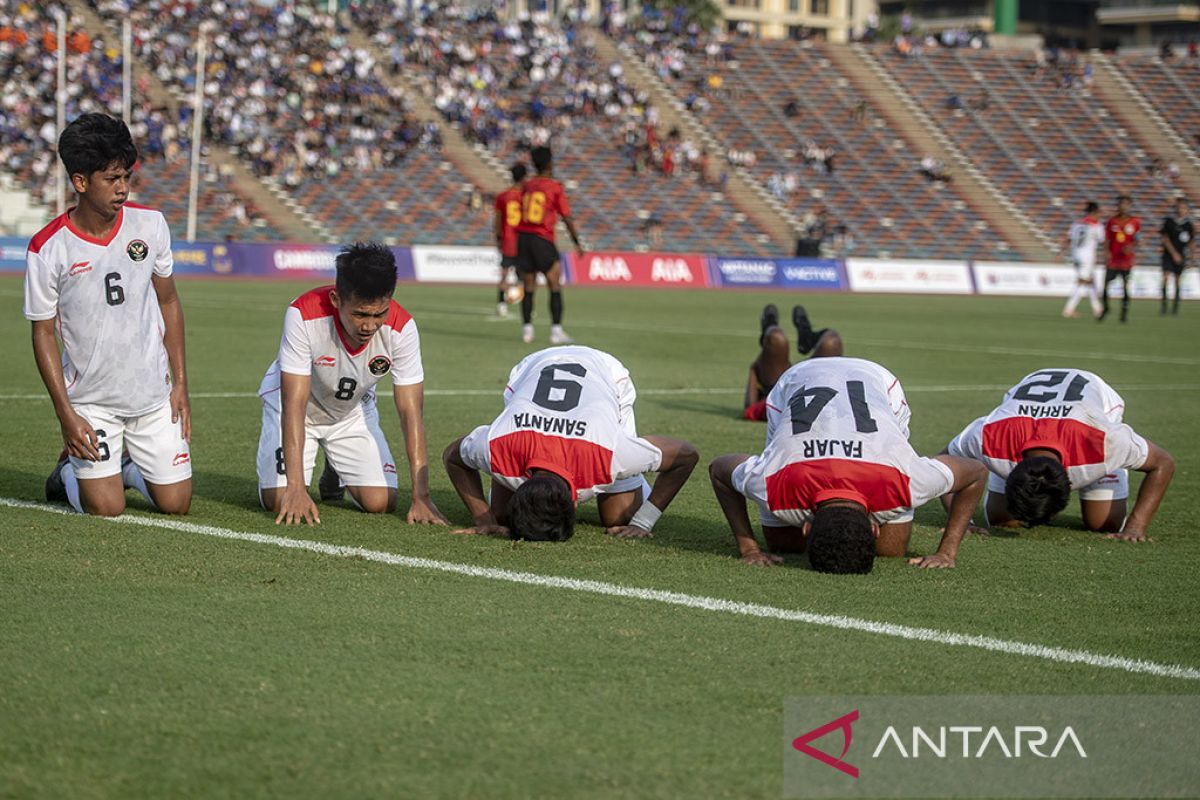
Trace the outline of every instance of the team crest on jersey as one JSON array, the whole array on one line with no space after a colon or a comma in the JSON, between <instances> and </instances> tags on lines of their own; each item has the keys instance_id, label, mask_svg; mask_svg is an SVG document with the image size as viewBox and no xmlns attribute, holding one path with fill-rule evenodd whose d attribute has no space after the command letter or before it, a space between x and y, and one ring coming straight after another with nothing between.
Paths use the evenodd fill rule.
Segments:
<instances>
[{"instance_id":1,"label":"team crest on jersey","mask_svg":"<svg viewBox=\"0 0 1200 800\"><path fill-rule=\"evenodd\" d=\"M371 359L368 364L368 368L371 374L377 377L386 374L390 369L392 361L382 354Z\"/></svg>"},{"instance_id":2,"label":"team crest on jersey","mask_svg":"<svg viewBox=\"0 0 1200 800\"><path fill-rule=\"evenodd\" d=\"M132 261L137 262L143 261L147 258L149 250L148 246L143 240L135 239L127 244L127 254Z\"/></svg>"}]
</instances>

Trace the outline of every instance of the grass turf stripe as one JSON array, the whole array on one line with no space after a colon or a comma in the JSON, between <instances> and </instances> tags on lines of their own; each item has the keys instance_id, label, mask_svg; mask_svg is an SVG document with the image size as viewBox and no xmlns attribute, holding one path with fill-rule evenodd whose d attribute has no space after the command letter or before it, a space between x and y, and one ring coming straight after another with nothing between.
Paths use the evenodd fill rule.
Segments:
<instances>
[{"instance_id":1,"label":"grass turf stripe","mask_svg":"<svg viewBox=\"0 0 1200 800\"><path fill-rule=\"evenodd\" d=\"M855 631L944 645L968 647L1062 663L1084 665L1183 680L1200 680L1200 669L1145 660L1000 639L984 636L956 633L837 615L830 615L660 590L624 586L612 583L522 572L435 560L302 539L238 531L174 520L126 514L108 521L305 551L338 557L355 558L394 566L435 571L500 581L660 603L696 609ZM10 498L0 497L1 506L74 516L72 511L56 506Z\"/></svg>"}]
</instances>

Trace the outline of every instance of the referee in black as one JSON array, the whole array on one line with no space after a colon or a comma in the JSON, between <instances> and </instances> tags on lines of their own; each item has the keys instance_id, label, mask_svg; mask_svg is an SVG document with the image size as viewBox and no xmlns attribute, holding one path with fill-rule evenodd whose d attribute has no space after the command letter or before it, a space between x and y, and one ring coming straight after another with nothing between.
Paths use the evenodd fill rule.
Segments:
<instances>
[{"instance_id":1,"label":"referee in black","mask_svg":"<svg viewBox=\"0 0 1200 800\"><path fill-rule=\"evenodd\" d=\"M1160 230L1163 245L1162 258L1162 289L1160 314L1167 315L1168 301L1168 278L1173 275L1174 283L1174 299L1171 314L1178 314L1180 305L1182 273L1189 263L1196 230L1189 215L1188 201L1184 198L1179 196L1174 203L1174 215L1165 217Z\"/></svg>"}]
</instances>

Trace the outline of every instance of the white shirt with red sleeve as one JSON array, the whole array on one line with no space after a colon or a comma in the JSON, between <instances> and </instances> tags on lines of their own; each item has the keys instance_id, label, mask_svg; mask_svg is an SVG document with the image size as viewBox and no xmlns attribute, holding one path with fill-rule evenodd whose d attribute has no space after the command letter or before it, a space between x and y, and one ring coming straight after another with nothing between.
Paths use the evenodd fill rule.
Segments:
<instances>
[{"instance_id":1,"label":"white shirt with red sleeve","mask_svg":"<svg viewBox=\"0 0 1200 800\"><path fill-rule=\"evenodd\" d=\"M909 410L897 378L879 365L859 358L814 358L796 364L785 373L768 396L768 438L764 452L740 464L733 473L733 487L762 507L764 525L803 525L819 503L835 498L861 503L879 524L910 519L914 508L948 492L954 483L950 469L939 461L917 455L908 442Z\"/></svg>"},{"instance_id":2,"label":"white shirt with red sleeve","mask_svg":"<svg viewBox=\"0 0 1200 800\"><path fill-rule=\"evenodd\" d=\"M529 355L513 369L504 393L505 409L492 424L478 427L463 439L459 452L466 465L491 475L502 485L515 491L534 469L546 469L566 479L579 501L586 501L617 481L659 469L662 453L657 447L634 433L632 406L636 395L627 370L614 357L589 347L569 346L552 348Z\"/></svg>"},{"instance_id":3,"label":"white shirt with red sleeve","mask_svg":"<svg viewBox=\"0 0 1200 800\"><path fill-rule=\"evenodd\" d=\"M99 240L77 229L70 218L73 208L47 225L28 243L23 316L32 321L55 319L63 345L62 362L68 397L73 405L97 405L123 416L139 416L165 403L170 393L169 362L163 342L164 323L151 277L169 277L173 272L170 230L160 211L125 202L108 236Z\"/></svg>"},{"instance_id":4,"label":"white shirt with red sleeve","mask_svg":"<svg viewBox=\"0 0 1200 800\"><path fill-rule=\"evenodd\" d=\"M1085 487L1120 469L1140 469L1149 454L1147 441L1122 422L1124 401L1103 379L1091 372L1073 369L1044 369L1029 374L1006 393L1001 404L989 414L974 421L951 441L947 449L950 454L974 459L983 462L993 475L1005 480L1028 449L1048 449L1057 452L1067 470L1072 489Z\"/></svg>"},{"instance_id":5,"label":"white shirt with red sleeve","mask_svg":"<svg viewBox=\"0 0 1200 800\"><path fill-rule=\"evenodd\" d=\"M279 406L280 373L309 376L311 380L306 424L327 425L344 419L362 403L374 401L374 389L379 380L390 372L394 385L410 385L424 382L417 325L409 313L393 300L385 321L367 343L356 349L349 345L338 321L337 312L329 298L334 286L323 286L301 295L287 309L278 357L269 367L259 388L259 395L267 402Z\"/></svg>"}]
</instances>

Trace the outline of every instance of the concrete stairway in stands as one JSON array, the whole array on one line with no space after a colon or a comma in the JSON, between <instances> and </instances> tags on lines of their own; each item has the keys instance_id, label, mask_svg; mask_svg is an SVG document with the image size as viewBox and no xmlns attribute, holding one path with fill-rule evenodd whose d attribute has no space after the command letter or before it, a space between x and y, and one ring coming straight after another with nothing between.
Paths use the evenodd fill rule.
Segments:
<instances>
[{"instance_id":1,"label":"concrete stairway in stands","mask_svg":"<svg viewBox=\"0 0 1200 800\"><path fill-rule=\"evenodd\" d=\"M261 181L246 167L236 155L221 145L207 143L207 156L218 168L228 171L237 189L259 209L290 241L307 242L316 240L334 242L332 234L294 202L281 187L272 186ZM190 98L182 98L167 89L149 69L138 70L135 62L135 80L144 77L147 95L157 105L169 108L176 115L181 104L190 104ZM71 13L82 19L86 28L102 36L107 41L120 41L119 24L108 25L84 0L67 0Z\"/></svg>"},{"instance_id":2,"label":"concrete stairway in stands","mask_svg":"<svg viewBox=\"0 0 1200 800\"><path fill-rule=\"evenodd\" d=\"M486 193L496 194L506 188L510 180L505 167L482 148L477 148L466 141L459 131L447 123L425 96L417 83L404 73L395 76L384 69L381 73L381 82L402 89L415 117L422 122L436 122L439 126L442 139L442 156L451 163L462 176ZM364 49L371 53L378 63L386 63L385 55L365 33L346 16L342 21L349 26L348 42L354 47Z\"/></svg>"},{"instance_id":3,"label":"concrete stairway in stands","mask_svg":"<svg viewBox=\"0 0 1200 800\"><path fill-rule=\"evenodd\" d=\"M645 64L635 53L623 46L619 46L597 29L593 40L598 54L608 62L619 61L624 69L624 75L628 83L647 92L654 106L659 110L660 126L665 132L676 126L689 137L706 148L715 159L724 159L724 149L715 138ZM791 254L801 230L800 221L760 184L743 172L741 168L729 168L724 194L735 207L758 225L784 253Z\"/></svg>"},{"instance_id":4,"label":"concrete stairway in stands","mask_svg":"<svg viewBox=\"0 0 1200 800\"><path fill-rule=\"evenodd\" d=\"M1152 155L1162 157L1167 163L1174 163L1180 168L1180 177L1190 197L1200 197L1200 157L1164 119L1158 111L1135 89L1127 76L1116 67L1109 56L1097 51L1089 56L1098 68L1097 80L1092 82L1090 89L1118 118L1123 124L1151 149Z\"/></svg>"},{"instance_id":5,"label":"concrete stairway in stands","mask_svg":"<svg viewBox=\"0 0 1200 800\"><path fill-rule=\"evenodd\" d=\"M826 47L829 58L847 76L858 91L869 97L887 117L889 123L917 148L916 153L930 155L946 164L954 176L954 189L972 209L1009 243L1014 250L1030 261L1044 262L1056 260L1057 245L1041 232L1026 215L971 163L970 159L943 133L867 49L857 45Z\"/></svg>"}]
</instances>

